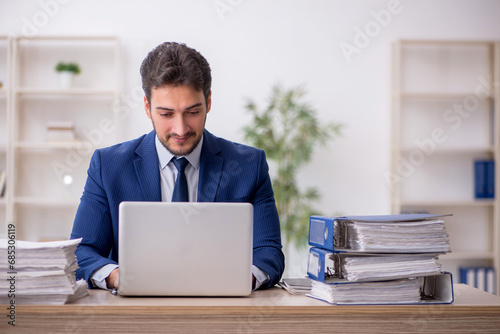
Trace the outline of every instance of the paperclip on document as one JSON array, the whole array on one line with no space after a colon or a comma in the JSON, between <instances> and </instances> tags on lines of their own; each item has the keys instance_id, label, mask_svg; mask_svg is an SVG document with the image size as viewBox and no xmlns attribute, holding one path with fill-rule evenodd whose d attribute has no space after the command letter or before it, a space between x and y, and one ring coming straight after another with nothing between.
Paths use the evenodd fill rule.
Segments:
<instances>
[{"instance_id":1,"label":"paperclip on document","mask_svg":"<svg viewBox=\"0 0 500 334\"><path fill-rule=\"evenodd\" d=\"M362 216L331 217L317 216L310 216L309 237L309 245L333 251L346 252L387 253L450 253L449 238L444 225L443 215L414 214L398 215Z\"/></svg>"},{"instance_id":2,"label":"paperclip on document","mask_svg":"<svg viewBox=\"0 0 500 334\"><path fill-rule=\"evenodd\" d=\"M336 305L349 304L353 305L380 304L451 304L454 300L452 276L449 272L432 276L407 278L387 281L363 282L326 283L313 280L310 293L307 296Z\"/></svg>"},{"instance_id":3,"label":"paperclip on document","mask_svg":"<svg viewBox=\"0 0 500 334\"><path fill-rule=\"evenodd\" d=\"M437 275L442 273L440 264L436 261L439 254L424 253L422 254L374 254L342 253L334 252L316 247L312 247L309 251L308 266L307 273L310 278L317 281L328 283L353 282L387 280L391 280L410 277L419 277Z\"/></svg>"}]
</instances>

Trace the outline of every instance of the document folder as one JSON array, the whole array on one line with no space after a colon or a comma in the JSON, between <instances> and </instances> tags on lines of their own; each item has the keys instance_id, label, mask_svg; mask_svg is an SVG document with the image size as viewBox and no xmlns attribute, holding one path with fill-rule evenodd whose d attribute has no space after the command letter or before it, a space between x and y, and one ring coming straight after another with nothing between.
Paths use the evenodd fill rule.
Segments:
<instances>
[{"instance_id":1,"label":"document folder","mask_svg":"<svg viewBox=\"0 0 500 334\"><path fill-rule=\"evenodd\" d=\"M370 304L374 305L405 304L449 304L454 301L454 297L452 277L451 273L443 273L438 275L422 277L409 278L389 281L361 282L326 283L312 280L312 286L311 291L307 296L330 303L334 305L363 305Z\"/></svg>"},{"instance_id":2,"label":"document folder","mask_svg":"<svg viewBox=\"0 0 500 334\"><path fill-rule=\"evenodd\" d=\"M450 215L409 214L399 215L357 216L335 217L311 216L309 230L309 245L326 249L331 251L346 252L397 253L444 253L449 252L449 241L442 218Z\"/></svg>"},{"instance_id":3,"label":"document folder","mask_svg":"<svg viewBox=\"0 0 500 334\"><path fill-rule=\"evenodd\" d=\"M410 277L421 277L441 274L441 265L436 261L439 254L374 254L344 253L334 252L316 247L312 247L309 251L308 268L307 273L310 278L322 282L329 283L354 282L384 280L391 280Z\"/></svg>"}]
</instances>

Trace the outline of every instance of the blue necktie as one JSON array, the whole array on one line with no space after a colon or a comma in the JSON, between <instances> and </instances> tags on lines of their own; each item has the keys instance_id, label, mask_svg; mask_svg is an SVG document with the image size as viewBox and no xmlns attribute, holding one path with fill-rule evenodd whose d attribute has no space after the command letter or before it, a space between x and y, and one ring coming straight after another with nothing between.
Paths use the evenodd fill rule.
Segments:
<instances>
[{"instance_id":1,"label":"blue necktie","mask_svg":"<svg viewBox=\"0 0 500 334\"><path fill-rule=\"evenodd\" d=\"M189 162L186 158L183 157L178 159L173 158L173 162L178 171L178 173L174 188L172 199L172 202L189 202L189 196L188 191L187 180L184 171L186 167Z\"/></svg>"}]
</instances>

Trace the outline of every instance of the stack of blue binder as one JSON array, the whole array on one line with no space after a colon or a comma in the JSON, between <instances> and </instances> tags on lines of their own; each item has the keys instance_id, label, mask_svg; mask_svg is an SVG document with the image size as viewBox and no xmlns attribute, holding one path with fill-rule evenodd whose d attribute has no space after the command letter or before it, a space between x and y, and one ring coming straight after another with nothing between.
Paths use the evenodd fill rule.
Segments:
<instances>
[{"instance_id":1,"label":"stack of blue binder","mask_svg":"<svg viewBox=\"0 0 500 334\"><path fill-rule=\"evenodd\" d=\"M447 303L453 302L453 288L451 274L442 271L441 266L437 261L439 255L450 252L449 239L444 226L444 216L424 214L407 214L401 215L332 217L311 216L309 228L309 257L307 274L312 281L309 296L333 304L392 304Z\"/></svg>"},{"instance_id":2,"label":"stack of blue binder","mask_svg":"<svg viewBox=\"0 0 500 334\"><path fill-rule=\"evenodd\" d=\"M460 282L474 287L481 290L494 294L496 294L496 288L495 283L496 279L495 271L494 267L476 266L459 267Z\"/></svg>"}]
</instances>

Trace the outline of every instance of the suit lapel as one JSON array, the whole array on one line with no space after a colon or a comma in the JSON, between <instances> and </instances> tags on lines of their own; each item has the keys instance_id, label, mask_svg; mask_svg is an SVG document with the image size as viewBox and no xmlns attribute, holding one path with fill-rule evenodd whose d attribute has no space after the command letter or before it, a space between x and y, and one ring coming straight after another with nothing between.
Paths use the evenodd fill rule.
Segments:
<instances>
[{"instance_id":1,"label":"suit lapel","mask_svg":"<svg viewBox=\"0 0 500 334\"><path fill-rule=\"evenodd\" d=\"M204 130L203 146L202 147L200 159L200 167L198 189L198 202L214 202L217 191L221 180L223 163L224 159L218 155L221 150L214 136L206 130Z\"/></svg>"},{"instance_id":2,"label":"suit lapel","mask_svg":"<svg viewBox=\"0 0 500 334\"><path fill-rule=\"evenodd\" d=\"M137 157L134 161L134 165L138 181L145 201L161 201L160 175L158 157L155 145L155 132L153 131L146 136L136 150Z\"/></svg>"}]
</instances>

